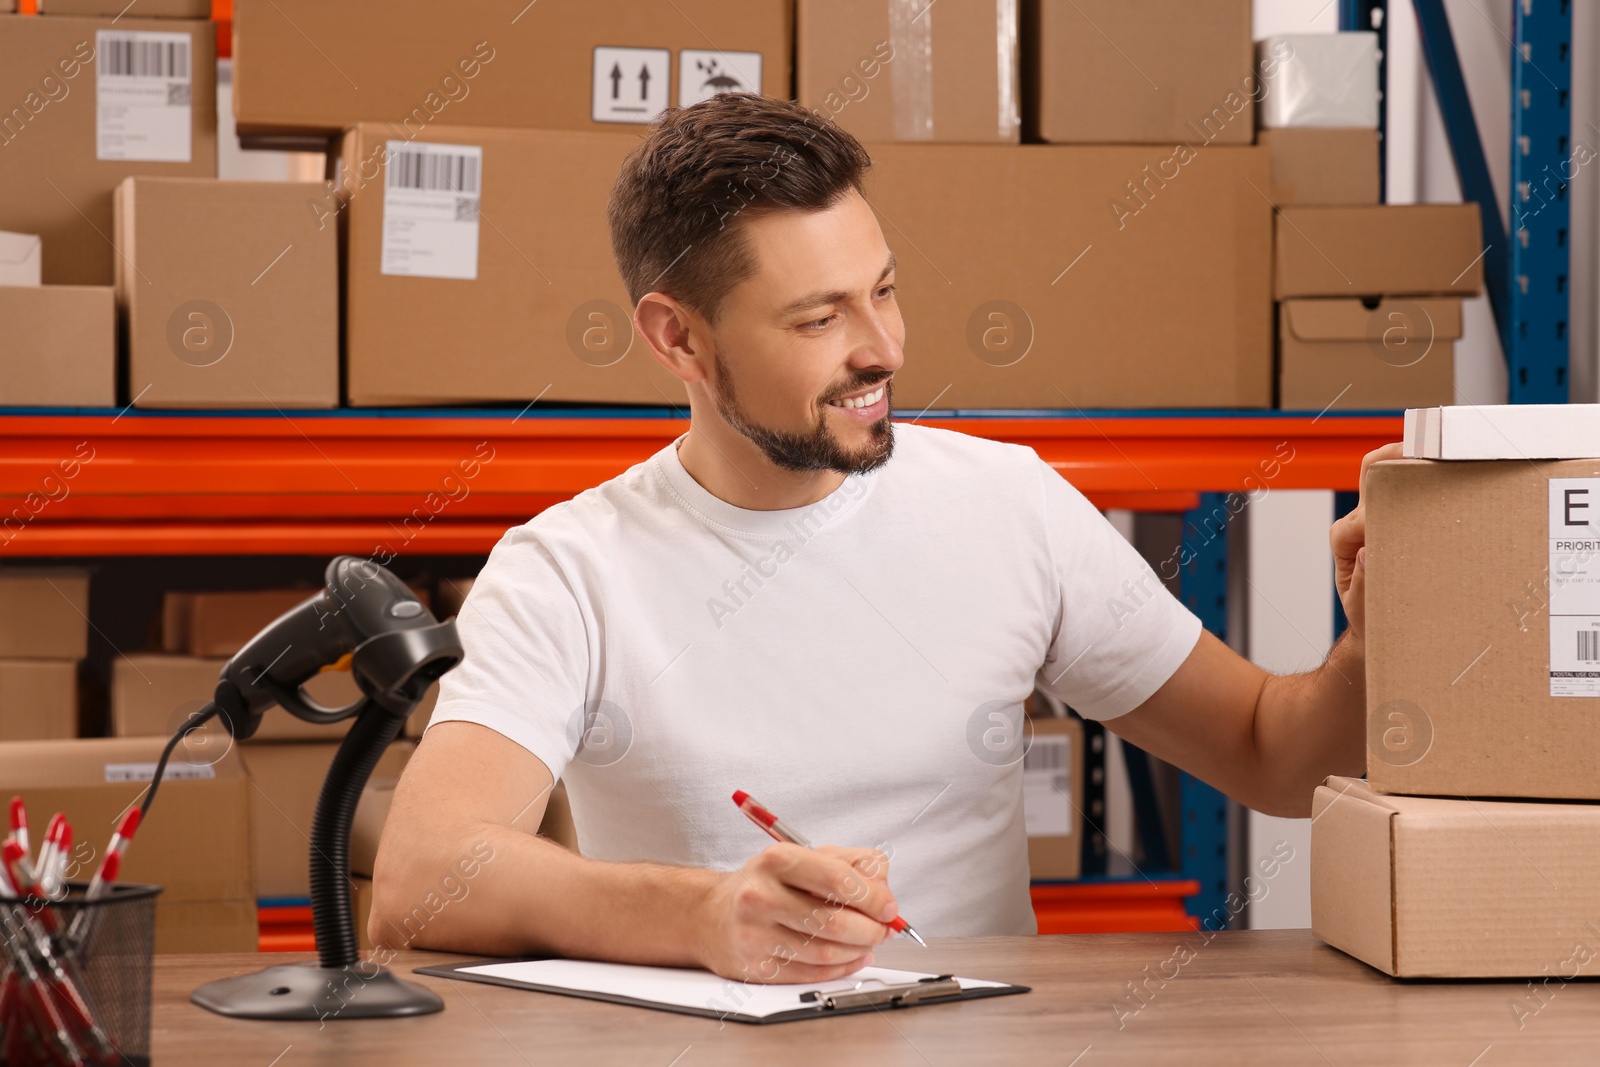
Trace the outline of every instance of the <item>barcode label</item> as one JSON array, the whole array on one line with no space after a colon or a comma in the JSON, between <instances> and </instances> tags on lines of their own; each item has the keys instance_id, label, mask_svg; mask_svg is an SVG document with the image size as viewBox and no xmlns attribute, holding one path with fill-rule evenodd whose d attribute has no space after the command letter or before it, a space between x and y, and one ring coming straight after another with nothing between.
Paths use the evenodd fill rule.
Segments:
<instances>
[{"instance_id":1,"label":"barcode label","mask_svg":"<svg viewBox=\"0 0 1600 1067\"><path fill-rule=\"evenodd\" d=\"M389 160L388 172L390 188L454 193L472 197L479 196L479 172L482 156L441 152L421 152L407 150L392 154Z\"/></svg>"},{"instance_id":2,"label":"barcode label","mask_svg":"<svg viewBox=\"0 0 1600 1067\"><path fill-rule=\"evenodd\" d=\"M1549 629L1550 696L1600 698L1600 477L1579 478L1553 478L1548 481L1548 531L1549 539L1547 616Z\"/></svg>"},{"instance_id":3,"label":"barcode label","mask_svg":"<svg viewBox=\"0 0 1600 1067\"><path fill-rule=\"evenodd\" d=\"M107 76L188 80L190 76L190 40L187 36L162 34L145 35L131 33L123 34L101 33L99 52L100 71Z\"/></svg>"},{"instance_id":4,"label":"barcode label","mask_svg":"<svg viewBox=\"0 0 1600 1067\"><path fill-rule=\"evenodd\" d=\"M1067 736L1034 733L1030 747L1024 752L1022 780L1024 820L1027 835L1031 837L1057 837L1070 835L1075 822L1069 766L1071 738Z\"/></svg>"},{"instance_id":5,"label":"barcode label","mask_svg":"<svg viewBox=\"0 0 1600 1067\"><path fill-rule=\"evenodd\" d=\"M1024 771L1065 771L1067 763L1068 747L1066 738L1043 738L1035 737L1033 745L1028 748L1024 755Z\"/></svg>"},{"instance_id":6,"label":"barcode label","mask_svg":"<svg viewBox=\"0 0 1600 1067\"><path fill-rule=\"evenodd\" d=\"M109 763L104 765L104 778L107 783L133 782L147 782L153 780L156 762L139 762L135 763ZM193 764L171 759L163 772L163 781L190 779L210 780L216 778L215 768L209 764Z\"/></svg>"},{"instance_id":7,"label":"barcode label","mask_svg":"<svg viewBox=\"0 0 1600 1067\"><path fill-rule=\"evenodd\" d=\"M481 146L443 145L389 140L387 144L383 235L380 270L382 274L464 280L477 279L483 151Z\"/></svg>"},{"instance_id":8,"label":"barcode label","mask_svg":"<svg viewBox=\"0 0 1600 1067\"><path fill-rule=\"evenodd\" d=\"M1591 631L1579 631L1576 635L1577 640L1576 657L1579 661L1588 662L1593 662L1600 659L1600 631Z\"/></svg>"},{"instance_id":9,"label":"barcode label","mask_svg":"<svg viewBox=\"0 0 1600 1067\"><path fill-rule=\"evenodd\" d=\"M97 160L188 163L192 158L192 107L193 103L192 40L188 33L102 30L96 32Z\"/></svg>"}]
</instances>

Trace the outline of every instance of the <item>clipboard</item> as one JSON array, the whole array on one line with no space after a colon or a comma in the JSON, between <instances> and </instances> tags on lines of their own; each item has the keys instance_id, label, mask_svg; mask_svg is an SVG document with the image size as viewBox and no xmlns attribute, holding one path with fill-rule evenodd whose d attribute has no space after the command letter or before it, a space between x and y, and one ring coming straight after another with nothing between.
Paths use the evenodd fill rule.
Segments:
<instances>
[{"instance_id":1,"label":"clipboard","mask_svg":"<svg viewBox=\"0 0 1600 1067\"><path fill-rule=\"evenodd\" d=\"M568 960L551 957L529 957L516 959L485 959L416 968L415 973L455 980L463 980L755 1025L939 1004L1032 992L1030 987L940 974L933 975L871 967L846 978L829 982L788 985L761 985L725 980L709 972Z\"/></svg>"}]
</instances>

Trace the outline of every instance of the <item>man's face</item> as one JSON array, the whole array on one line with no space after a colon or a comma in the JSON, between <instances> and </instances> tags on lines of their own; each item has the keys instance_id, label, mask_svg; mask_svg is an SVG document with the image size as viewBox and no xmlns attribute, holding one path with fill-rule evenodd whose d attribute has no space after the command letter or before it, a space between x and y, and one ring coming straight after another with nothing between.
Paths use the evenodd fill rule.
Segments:
<instances>
[{"instance_id":1,"label":"man's face","mask_svg":"<svg viewBox=\"0 0 1600 1067\"><path fill-rule=\"evenodd\" d=\"M785 211L741 222L757 263L756 273L727 294L715 332L711 386L718 413L731 427L757 445L774 465L793 471L831 470L846 474L867 472L887 462L893 450L891 375L903 364L904 325L894 294L894 263L869 204L853 191L836 205L821 212ZM874 402L856 408L836 402L849 397L853 405L862 396Z\"/></svg>"}]
</instances>

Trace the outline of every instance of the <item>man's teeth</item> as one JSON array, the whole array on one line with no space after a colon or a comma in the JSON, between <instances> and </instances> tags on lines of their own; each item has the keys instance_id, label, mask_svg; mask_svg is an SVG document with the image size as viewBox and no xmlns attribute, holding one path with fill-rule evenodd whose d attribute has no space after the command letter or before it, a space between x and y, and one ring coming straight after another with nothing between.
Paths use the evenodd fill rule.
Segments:
<instances>
[{"instance_id":1,"label":"man's teeth","mask_svg":"<svg viewBox=\"0 0 1600 1067\"><path fill-rule=\"evenodd\" d=\"M857 408L868 407L879 401L884 396L884 387L880 385L878 389L859 398L848 398L828 402L834 406Z\"/></svg>"}]
</instances>

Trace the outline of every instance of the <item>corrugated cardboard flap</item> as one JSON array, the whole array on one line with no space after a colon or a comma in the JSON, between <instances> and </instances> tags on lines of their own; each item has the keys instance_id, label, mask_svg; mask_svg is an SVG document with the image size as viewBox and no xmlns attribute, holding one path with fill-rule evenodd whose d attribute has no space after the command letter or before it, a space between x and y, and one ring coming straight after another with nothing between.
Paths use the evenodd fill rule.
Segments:
<instances>
[{"instance_id":1,"label":"corrugated cardboard flap","mask_svg":"<svg viewBox=\"0 0 1600 1067\"><path fill-rule=\"evenodd\" d=\"M1462 336L1461 300L1454 298L1384 298L1371 308L1359 298L1329 298L1325 299L1290 299L1282 302L1281 313L1290 335L1302 342L1358 342L1381 336L1386 329L1414 330L1419 341L1428 339L1430 322L1434 340L1456 340ZM1426 321L1417 321L1419 311Z\"/></svg>"},{"instance_id":2,"label":"corrugated cardboard flap","mask_svg":"<svg viewBox=\"0 0 1600 1067\"><path fill-rule=\"evenodd\" d=\"M1391 828L1395 812L1364 781L1334 776L1314 792L1311 847L1312 929L1316 937L1386 972L1393 973L1395 960Z\"/></svg>"}]
</instances>

